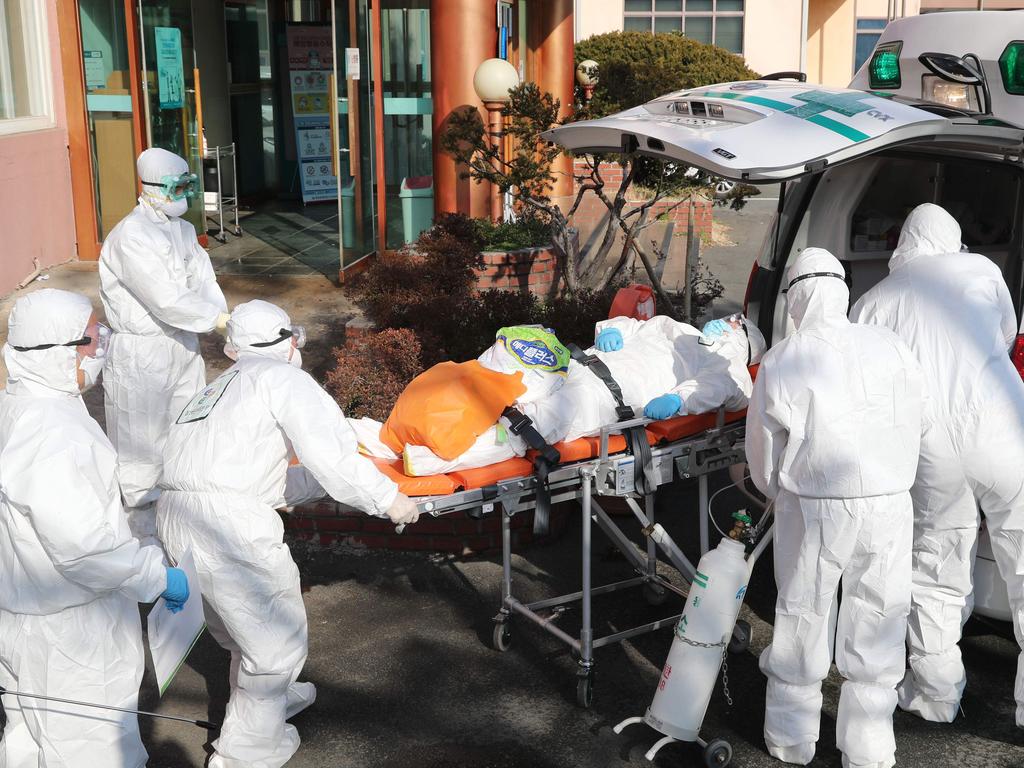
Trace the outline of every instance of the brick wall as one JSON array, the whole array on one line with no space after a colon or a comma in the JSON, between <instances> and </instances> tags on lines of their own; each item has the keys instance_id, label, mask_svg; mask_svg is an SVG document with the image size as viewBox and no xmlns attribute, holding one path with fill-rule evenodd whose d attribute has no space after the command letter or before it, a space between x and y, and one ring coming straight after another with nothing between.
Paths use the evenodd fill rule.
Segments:
<instances>
[{"instance_id":1,"label":"brick wall","mask_svg":"<svg viewBox=\"0 0 1024 768\"><path fill-rule=\"evenodd\" d=\"M484 268L477 271L477 285L479 290L486 290L492 288L530 292L539 296L548 296L558 278L557 259L551 248L536 248L505 252L483 252Z\"/></svg>"},{"instance_id":2,"label":"brick wall","mask_svg":"<svg viewBox=\"0 0 1024 768\"><path fill-rule=\"evenodd\" d=\"M423 516L416 524L406 527L402 534L396 533L394 524L387 520L351 511L333 501L325 500L314 504L297 507L291 514L284 515L285 528L295 537L325 545L341 542L379 549L449 552L465 556L501 550L501 518L497 512L480 519L473 519L461 513L437 517ZM559 504L552 509L549 534L544 537L535 537L532 530L533 510L515 515L512 519L512 542L514 549L561 535L574 508L572 504Z\"/></svg>"},{"instance_id":3,"label":"brick wall","mask_svg":"<svg viewBox=\"0 0 1024 768\"><path fill-rule=\"evenodd\" d=\"M607 208L593 194L587 194L577 211L575 222L583 234L597 227L606 215ZM695 202L695 228L699 235L711 235L713 202L702 199ZM623 178L623 169L618 163L602 163L600 167L601 177L605 181L607 193L612 196ZM676 206L665 218L674 222L674 235L685 235L688 227L689 201ZM662 200L654 205L649 215L649 219L655 219L662 215L679 201ZM588 165L584 160L574 159L574 174L580 175L588 173ZM643 201L629 199L627 203L626 211Z\"/></svg>"}]
</instances>

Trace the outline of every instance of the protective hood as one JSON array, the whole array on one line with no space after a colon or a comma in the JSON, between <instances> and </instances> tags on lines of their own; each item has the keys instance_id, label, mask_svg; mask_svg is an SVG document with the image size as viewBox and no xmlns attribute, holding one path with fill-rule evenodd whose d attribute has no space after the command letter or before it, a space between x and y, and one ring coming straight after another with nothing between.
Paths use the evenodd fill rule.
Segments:
<instances>
[{"instance_id":1,"label":"protective hood","mask_svg":"<svg viewBox=\"0 0 1024 768\"><path fill-rule=\"evenodd\" d=\"M9 316L8 339L2 350L8 371L7 392L18 395L40 395L62 393L76 396L80 394L77 375L77 347L63 345L83 337L93 310L91 303L85 296L63 290L45 289L27 295L17 300ZM19 351L13 347L32 347L51 343L57 346L41 350Z\"/></svg>"},{"instance_id":2,"label":"protective hood","mask_svg":"<svg viewBox=\"0 0 1024 768\"><path fill-rule=\"evenodd\" d=\"M915 208L909 215L904 223L897 246L889 262L890 271L898 268L918 256L926 256L958 253L961 249L961 228L955 219L942 207L929 203L925 203Z\"/></svg>"},{"instance_id":3,"label":"protective hood","mask_svg":"<svg viewBox=\"0 0 1024 768\"><path fill-rule=\"evenodd\" d=\"M170 217L182 216L188 207L188 200L169 200L160 187L164 176L178 176L189 171L188 162L183 158L162 148L154 147L142 151L137 160L137 171L142 187L142 194L140 201L146 203L156 211Z\"/></svg>"},{"instance_id":4,"label":"protective hood","mask_svg":"<svg viewBox=\"0 0 1024 768\"><path fill-rule=\"evenodd\" d=\"M239 358L247 356L256 356L288 362L292 348L290 340L282 336L281 331L291 331L291 322L287 313L272 303L257 299L239 305L235 308L227 325L227 343L224 351L231 356L231 352L235 352ZM252 346L256 344L265 344L269 342L278 342L265 346Z\"/></svg>"},{"instance_id":5,"label":"protective hood","mask_svg":"<svg viewBox=\"0 0 1024 768\"><path fill-rule=\"evenodd\" d=\"M735 363L745 366L758 364L767 348L766 340L756 325L743 315L739 314L726 318L729 322L729 330L718 337L718 346L715 351L729 359L731 363ZM737 319L742 327L733 328L731 322Z\"/></svg>"},{"instance_id":6,"label":"protective hood","mask_svg":"<svg viewBox=\"0 0 1024 768\"><path fill-rule=\"evenodd\" d=\"M849 304L849 290L845 282L845 271L841 263L827 250L819 248L807 248L800 254L787 271L786 282L788 286L788 311L798 329L846 323Z\"/></svg>"}]
</instances>

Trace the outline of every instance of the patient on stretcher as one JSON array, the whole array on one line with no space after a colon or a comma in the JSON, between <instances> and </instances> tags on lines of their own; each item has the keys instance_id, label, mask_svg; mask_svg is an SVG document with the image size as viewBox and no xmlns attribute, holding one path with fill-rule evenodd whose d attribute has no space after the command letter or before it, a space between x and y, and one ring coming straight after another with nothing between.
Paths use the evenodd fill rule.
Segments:
<instances>
[{"instance_id":1,"label":"patient on stretcher","mask_svg":"<svg viewBox=\"0 0 1024 768\"><path fill-rule=\"evenodd\" d=\"M526 454L530 447L524 438L511 432L508 415L502 416L502 402L528 417L545 441L552 444L598 434L602 428L624 420L608 384L588 361L600 360L620 389L623 402L639 418L647 405L663 395L676 395L679 405L669 416L703 413L719 409L738 410L745 408L753 386L746 366L758 362L766 344L758 329L738 314L717 325L715 337L661 315L646 321L619 317L597 323L594 335L608 351L592 347L573 358L550 330L525 326L499 329L495 343L472 363L443 363L418 376L401 396L386 425L369 419L350 420L364 451L374 457L403 460L406 475L429 475L485 466ZM475 378L506 374L517 382L494 396L494 379ZM451 410L450 404L459 400L472 401L465 411ZM481 403L478 394L486 388L491 403ZM604 343L617 332L621 343ZM448 424L458 433L454 440Z\"/></svg>"}]
</instances>

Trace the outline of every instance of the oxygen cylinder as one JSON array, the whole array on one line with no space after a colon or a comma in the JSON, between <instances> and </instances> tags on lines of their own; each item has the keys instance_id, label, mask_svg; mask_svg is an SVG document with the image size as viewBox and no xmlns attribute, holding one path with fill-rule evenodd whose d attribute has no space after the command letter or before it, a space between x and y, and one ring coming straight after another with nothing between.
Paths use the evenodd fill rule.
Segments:
<instances>
[{"instance_id":1,"label":"oxygen cylinder","mask_svg":"<svg viewBox=\"0 0 1024 768\"><path fill-rule=\"evenodd\" d=\"M745 593L749 575L743 543L724 537L715 549L708 552L701 558L690 591L686 608L676 628L674 640L652 702L643 720L657 731L682 741L696 741L720 670L724 645L730 639Z\"/></svg>"}]
</instances>

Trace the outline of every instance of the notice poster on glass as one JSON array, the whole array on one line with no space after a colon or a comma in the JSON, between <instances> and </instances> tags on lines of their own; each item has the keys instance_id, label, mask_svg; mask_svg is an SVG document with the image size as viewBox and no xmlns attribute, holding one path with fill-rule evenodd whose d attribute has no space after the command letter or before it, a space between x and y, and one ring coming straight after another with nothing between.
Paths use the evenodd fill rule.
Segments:
<instances>
[{"instance_id":1,"label":"notice poster on glass","mask_svg":"<svg viewBox=\"0 0 1024 768\"><path fill-rule=\"evenodd\" d=\"M154 27L159 105L160 109L179 109L184 107L185 84L182 53L181 30L173 27Z\"/></svg>"},{"instance_id":2,"label":"notice poster on glass","mask_svg":"<svg viewBox=\"0 0 1024 768\"><path fill-rule=\"evenodd\" d=\"M331 28L327 25L292 24L286 28L290 88L296 140L296 148L303 203L337 199L337 182L332 169L332 143L330 127L330 109L329 76L334 66Z\"/></svg>"}]
</instances>

